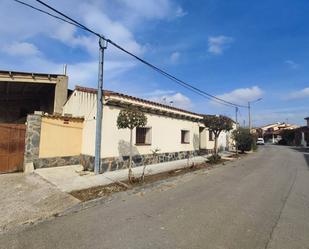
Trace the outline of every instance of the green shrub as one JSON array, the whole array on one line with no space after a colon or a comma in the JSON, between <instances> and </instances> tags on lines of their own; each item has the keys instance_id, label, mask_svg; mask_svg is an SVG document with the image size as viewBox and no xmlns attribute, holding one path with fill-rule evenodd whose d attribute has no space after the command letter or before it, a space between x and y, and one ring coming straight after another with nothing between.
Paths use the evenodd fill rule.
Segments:
<instances>
[{"instance_id":1,"label":"green shrub","mask_svg":"<svg viewBox=\"0 0 309 249\"><path fill-rule=\"evenodd\" d=\"M243 128L239 128L233 132L233 137L237 144L238 149L243 153L246 151L250 151L254 142L254 139L252 134L251 134L249 129Z\"/></svg>"}]
</instances>

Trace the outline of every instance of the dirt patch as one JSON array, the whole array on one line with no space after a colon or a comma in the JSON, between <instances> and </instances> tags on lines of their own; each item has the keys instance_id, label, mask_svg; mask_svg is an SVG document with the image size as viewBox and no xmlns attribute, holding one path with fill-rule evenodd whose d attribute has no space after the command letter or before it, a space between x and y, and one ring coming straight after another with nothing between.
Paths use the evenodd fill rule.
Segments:
<instances>
[{"instance_id":1,"label":"dirt patch","mask_svg":"<svg viewBox=\"0 0 309 249\"><path fill-rule=\"evenodd\" d=\"M120 191L125 191L127 188L118 184L108 184L110 185L103 186L99 186L93 187L86 189L75 191L71 192L70 194L76 198L84 202L90 200L105 196L107 196L113 193L122 192Z\"/></svg>"},{"instance_id":2,"label":"dirt patch","mask_svg":"<svg viewBox=\"0 0 309 249\"><path fill-rule=\"evenodd\" d=\"M214 165L204 163L185 168L182 168L165 172L160 173L152 175L146 175L143 183L142 181L141 183L140 178L135 178L131 184L127 181L122 182L126 184L131 188L135 188L134 187L152 183L161 180L181 175L198 170L207 168L209 169L213 167ZM117 183L107 185L103 186L98 186L76 191L69 193L76 198L83 202L102 197L111 195L111 194L127 190L127 188ZM224 162L222 159L220 163Z\"/></svg>"}]
</instances>

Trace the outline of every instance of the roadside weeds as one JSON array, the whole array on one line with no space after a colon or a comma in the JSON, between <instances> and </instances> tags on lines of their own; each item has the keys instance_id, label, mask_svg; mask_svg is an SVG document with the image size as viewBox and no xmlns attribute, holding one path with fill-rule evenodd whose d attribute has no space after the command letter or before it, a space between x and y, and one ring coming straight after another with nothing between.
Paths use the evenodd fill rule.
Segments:
<instances>
[{"instance_id":1,"label":"roadside weeds","mask_svg":"<svg viewBox=\"0 0 309 249\"><path fill-rule=\"evenodd\" d=\"M221 159L215 163L207 163L193 164L192 166L168 171L150 175L145 175L143 178L135 177L132 182L127 181L121 182L116 182L108 185L102 186L98 186L80 190L70 192L71 195L83 202L84 202L99 198L106 196L109 196L115 193L122 192L128 190L134 189L138 187L145 187L150 184L160 181L168 179L173 177L180 176L200 170L206 169L209 170L212 168L221 164L223 165L229 160Z\"/></svg>"}]
</instances>

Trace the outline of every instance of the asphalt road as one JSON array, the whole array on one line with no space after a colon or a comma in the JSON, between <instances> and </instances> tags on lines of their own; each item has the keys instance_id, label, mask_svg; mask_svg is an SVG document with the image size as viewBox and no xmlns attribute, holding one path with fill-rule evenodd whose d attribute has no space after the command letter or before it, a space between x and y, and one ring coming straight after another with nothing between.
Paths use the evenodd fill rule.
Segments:
<instances>
[{"instance_id":1,"label":"asphalt road","mask_svg":"<svg viewBox=\"0 0 309 249\"><path fill-rule=\"evenodd\" d=\"M257 153L250 155L246 158L209 171L201 171L183 176L133 194L124 193L116 195L112 200L84 210L41 223L18 232L2 235L0 239L0 248L22 248L41 249L48 248L53 249L62 248L108 248L112 249L137 248L181 248L185 249L198 248L220 249L265 248L292 249L309 248L309 152L296 151L292 148L266 145Z\"/></svg>"}]
</instances>

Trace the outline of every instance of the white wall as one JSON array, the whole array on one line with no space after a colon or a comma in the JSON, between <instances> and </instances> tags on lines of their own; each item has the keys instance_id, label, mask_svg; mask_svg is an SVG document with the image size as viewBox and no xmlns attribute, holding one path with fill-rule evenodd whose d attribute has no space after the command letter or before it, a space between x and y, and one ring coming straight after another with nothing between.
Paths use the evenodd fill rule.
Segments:
<instances>
[{"instance_id":1,"label":"white wall","mask_svg":"<svg viewBox=\"0 0 309 249\"><path fill-rule=\"evenodd\" d=\"M233 143L231 136L232 131L228 131L230 132L221 132L218 139L218 149L223 148L224 150L227 149L232 149ZM214 149L214 141L215 140L211 141L209 139L209 131L207 128L206 137L206 148L209 149ZM233 125L233 129L237 128L235 127L237 126ZM213 134L213 138L214 140L214 135Z\"/></svg>"},{"instance_id":2,"label":"white wall","mask_svg":"<svg viewBox=\"0 0 309 249\"><path fill-rule=\"evenodd\" d=\"M83 117L86 119L93 119L96 113L96 106L97 100L96 95L97 94L78 91L75 90L65 104L63 108L63 114L71 114L75 117Z\"/></svg>"},{"instance_id":3,"label":"white wall","mask_svg":"<svg viewBox=\"0 0 309 249\"><path fill-rule=\"evenodd\" d=\"M134 146L133 152L136 154L152 154L151 150L160 149L159 153L183 151L198 150L200 142L199 139L199 123L182 119L173 118L165 116L146 113L147 119L147 127L151 127L151 145L142 145ZM96 121L94 118L96 115L96 94L77 91L74 92L66 104L63 113L71 114L74 116L85 116L83 133L82 154L90 155L94 156L95 132ZM108 105L104 105L103 110L102 137L101 157L116 157L129 154L129 145L130 133L129 129L117 129L117 118L121 108ZM181 130L190 130L190 144L181 144ZM133 144L135 144L135 128L133 131Z\"/></svg>"},{"instance_id":4,"label":"white wall","mask_svg":"<svg viewBox=\"0 0 309 249\"><path fill-rule=\"evenodd\" d=\"M159 153L183 151L195 150L199 150L199 127L197 122L183 120L162 116L150 114L146 114L147 118L147 123L146 127L151 127L151 145L139 145L135 146L135 128L133 131L134 154L152 154L151 150L160 149ZM129 145L130 133L129 129L117 129L117 119L119 112L121 109L117 107L109 106L105 105L103 110L102 137L102 157L116 157L129 154ZM84 125L83 136L82 154L94 155L95 129L95 120L86 120ZM181 130L190 130L190 144L181 144Z\"/></svg>"}]
</instances>

